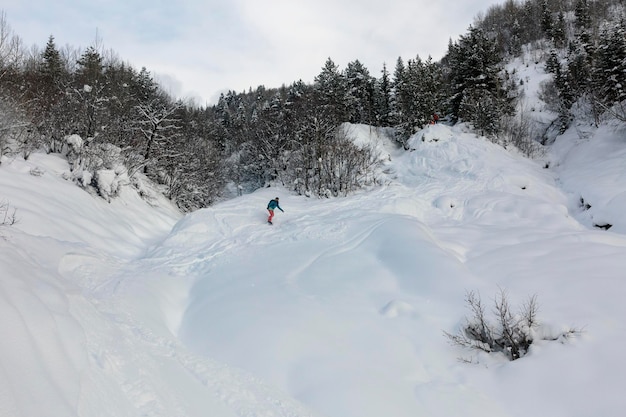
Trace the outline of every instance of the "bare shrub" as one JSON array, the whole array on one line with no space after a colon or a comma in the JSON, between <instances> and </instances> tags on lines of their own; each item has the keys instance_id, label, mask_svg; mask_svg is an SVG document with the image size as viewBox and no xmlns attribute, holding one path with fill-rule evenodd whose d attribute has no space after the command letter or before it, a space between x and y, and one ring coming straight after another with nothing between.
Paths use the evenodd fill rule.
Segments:
<instances>
[{"instance_id":1,"label":"bare shrub","mask_svg":"<svg viewBox=\"0 0 626 417\"><path fill-rule=\"evenodd\" d=\"M456 334L444 333L451 343L462 347L489 353L499 352L503 354L510 360L515 360L524 356L533 342L535 335L534 329L538 327L539 323L537 318L538 308L537 297L533 295L514 313L505 290L501 289L494 301L493 315L495 320L488 320L485 307L479 295L472 291L466 294L466 304L472 314L471 318L466 318L466 323ZM555 340L562 337L566 338L580 331L573 329L569 329L556 338L552 338L548 340Z\"/></svg>"},{"instance_id":2,"label":"bare shrub","mask_svg":"<svg viewBox=\"0 0 626 417\"><path fill-rule=\"evenodd\" d=\"M538 135L535 127L529 114L526 109L522 107L518 114L511 116L505 116L502 121L502 127L500 136L505 144L511 144L526 156L530 158L541 156L543 152L543 148L540 143L540 135Z\"/></svg>"},{"instance_id":3,"label":"bare shrub","mask_svg":"<svg viewBox=\"0 0 626 417\"><path fill-rule=\"evenodd\" d=\"M16 215L16 209L11 207L8 201L0 201L0 226L12 226L18 222Z\"/></svg>"}]
</instances>

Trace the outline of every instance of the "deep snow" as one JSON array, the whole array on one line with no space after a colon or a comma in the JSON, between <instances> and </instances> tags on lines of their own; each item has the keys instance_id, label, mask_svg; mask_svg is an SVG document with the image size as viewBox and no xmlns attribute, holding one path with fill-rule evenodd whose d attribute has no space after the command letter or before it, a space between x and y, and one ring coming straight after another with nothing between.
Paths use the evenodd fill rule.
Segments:
<instances>
[{"instance_id":1,"label":"deep snow","mask_svg":"<svg viewBox=\"0 0 626 417\"><path fill-rule=\"evenodd\" d=\"M120 197L108 203L63 179L68 163L59 157L34 153L28 161L4 157L0 166L0 199L17 210L18 225L0 227L0 318L0 416L313 416L344 417L417 416L621 416L626 405L622 390L626 366L621 349L626 339L624 273L626 266L626 144L621 127L606 123L598 129L579 124L560 137L541 160L532 161L467 132L463 126L431 125L411 138L409 151L399 150L366 126L354 126L352 132L361 142L374 143L385 163L384 184L344 198L316 199L293 195L283 188L268 188L182 216L160 199L148 204L127 187ZM450 345L443 332L456 332L469 314L464 301L466 291L478 291L489 306L500 289L505 289L515 307L534 294L540 303L538 337L527 356L511 363L501 355L472 352ZM279 195L285 213L277 212L274 227L265 223L267 200ZM571 328L581 330L574 337L545 340ZM593 226L611 224L609 231Z\"/></svg>"}]
</instances>

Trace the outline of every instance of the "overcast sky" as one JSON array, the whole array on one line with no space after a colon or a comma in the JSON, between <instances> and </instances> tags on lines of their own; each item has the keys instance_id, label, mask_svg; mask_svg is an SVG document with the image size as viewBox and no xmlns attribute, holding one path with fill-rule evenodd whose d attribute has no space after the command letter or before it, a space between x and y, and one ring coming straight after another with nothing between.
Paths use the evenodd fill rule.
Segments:
<instances>
[{"instance_id":1,"label":"overcast sky","mask_svg":"<svg viewBox=\"0 0 626 417\"><path fill-rule=\"evenodd\" d=\"M311 83L329 57L343 70L348 62L358 59L370 70L371 75L379 77L384 62L392 73L398 56L406 60L416 57L440 59L446 51L449 39L455 40L466 31L477 15L503 0L468 0L446 1L420 0L177 0L109 0L94 2L79 0L4 0L0 6L10 27L28 47L35 45L43 49L49 36L53 35L58 48L69 45L75 48L91 46L99 38L104 49L116 52L118 56L138 69L145 66L175 97L195 98L198 104L213 104L221 92L232 90L239 92L262 85L270 88L300 80Z\"/></svg>"}]
</instances>

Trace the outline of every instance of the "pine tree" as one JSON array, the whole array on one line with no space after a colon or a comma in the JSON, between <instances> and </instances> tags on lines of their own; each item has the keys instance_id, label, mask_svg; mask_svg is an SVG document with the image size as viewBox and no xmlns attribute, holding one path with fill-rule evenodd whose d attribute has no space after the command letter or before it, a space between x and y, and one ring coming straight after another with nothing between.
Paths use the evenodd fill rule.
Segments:
<instances>
[{"instance_id":1,"label":"pine tree","mask_svg":"<svg viewBox=\"0 0 626 417\"><path fill-rule=\"evenodd\" d=\"M93 87L100 82L103 74L103 61L102 57L95 47L91 46L86 49L77 62L78 66L76 73L77 81L89 86L89 87Z\"/></svg>"},{"instance_id":2,"label":"pine tree","mask_svg":"<svg viewBox=\"0 0 626 417\"><path fill-rule=\"evenodd\" d=\"M539 17L540 15L536 0L526 0L524 3L520 22L522 30L521 36L522 44L528 43L533 41L540 37L542 30Z\"/></svg>"},{"instance_id":3,"label":"pine tree","mask_svg":"<svg viewBox=\"0 0 626 417\"><path fill-rule=\"evenodd\" d=\"M561 66L560 59L557 51L553 48L552 48L549 53L548 57L546 60L546 67L545 65L546 71L547 71L553 74L557 74L557 70L560 70Z\"/></svg>"},{"instance_id":4,"label":"pine tree","mask_svg":"<svg viewBox=\"0 0 626 417\"><path fill-rule=\"evenodd\" d=\"M566 30L566 26L564 12L560 11L557 16L556 22L554 22L551 33L552 39L554 43L557 47L562 48L565 44L567 36Z\"/></svg>"},{"instance_id":5,"label":"pine tree","mask_svg":"<svg viewBox=\"0 0 626 417\"><path fill-rule=\"evenodd\" d=\"M132 142L134 134L132 127L135 107L139 101L133 94L133 88L131 88L135 82L137 75L136 71L131 67L123 63L113 63L106 67L104 77L105 81L102 95L106 103L108 118L108 124L107 129L101 132L100 134L106 142L125 148L128 143Z\"/></svg>"},{"instance_id":6,"label":"pine tree","mask_svg":"<svg viewBox=\"0 0 626 417\"><path fill-rule=\"evenodd\" d=\"M386 127L391 125L392 110L391 107L391 83L387 69L385 64L383 64L382 74L380 79L376 81L375 96L375 112L377 125Z\"/></svg>"},{"instance_id":7,"label":"pine tree","mask_svg":"<svg viewBox=\"0 0 626 417\"><path fill-rule=\"evenodd\" d=\"M403 97L405 80L406 75L405 72L406 71L403 59L398 57L394 71L392 82L391 95L391 123L395 125L399 124L403 117L403 110L404 104L402 103L408 99Z\"/></svg>"},{"instance_id":8,"label":"pine tree","mask_svg":"<svg viewBox=\"0 0 626 417\"><path fill-rule=\"evenodd\" d=\"M397 118L395 125L396 130L399 135L399 139L404 143L418 129L424 124L421 120L421 113L418 108L419 104L421 86L420 81L423 75L423 65L421 59L418 55L416 59L407 61L406 67L401 66L402 71L399 75L401 82L397 83L395 89L395 93L399 99L397 102L398 107Z\"/></svg>"},{"instance_id":9,"label":"pine tree","mask_svg":"<svg viewBox=\"0 0 626 417\"><path fill-rule=\"evenodd\" d=\"M513 56L518 56L522 51L522 43L521 36L522 32L520 24L518 19L515 19L511 30L511 38L510 42L509 53Z\"/></svg>"},{"instance_id":10,"label":"pine tree","mask_svg":"<svg viewBox=\"0 0 626 417\"><path fill-rule=\"evenodd\" d=\"M128 87L130 90L131 95L141 102L145 103L149 102L157 97L160 87L154 80L150 72L144 67L142 67L138 74L132 78L131 83Z\"/></svg>"},{"instance_id":11,"label":"pine tree","mask_svg":"<svg viewBox=\"0 0 626 417\"><path fill-rule=\"evenodd\" d=\"M320 74L314 78L314 87L316 95L316 102L322 111L322 114L325 119L336 125L348 120L347 108L345 101L347 90L346 82L344 77L340 72L337 66L329 56Z\"/></svg>"},{"instance_id":12,"label":"pine tree","mask_svg":"<svg viewBox=\"0 0 626 417\"><path fill-rule=\"evenodd\" d=\"M578 0L575 6L574 14L575 16L575 26L579 31L588 30L591 26L591 20L589 7L588 0Z\"/></svg>"},{"instance_id":13,"label":"pine tree","mask_svg":"<svg viewBox=\"0 0 626 417\"><path fill-rule=\"evenodd\" d=\"M48 40L46 47L42 55L42 62L41 71L49 84L54 85L61 82L61 80L67 72L64 65L59 52L54 41L54 37L51 35Z\"/></svg>"},{"instance_id":14,"label":"pine tree","mask_svg":"<svg viewBox=\"0 0 626 417\"><path fill-rule=\"evenodd\" d=\"M495 42L487 37L483 31L471 26L467 35L461 36L459 42L449 47L448 56L450 93L449 108L453 120L463 120L473 123L474 127L483 131L487 134L495 134L498 130L499 122L503 116L511 114L513 110L511 95L506 86L500 74L502 72L500 55L498 55ZM483 121L486 113L490 119L488 125ZM490 106L487 112L485 105Z\"/></svg>"},{"instance_id":15,"label":"pine tree","mask_svg":"<svg viewBox=\"0 0 626 417\"><path fill-rule=\"evenodd\" d=\"M595 87L602 102L609 105L623 101L626 97L626 23L622 22L612 24L608 24L603 27L599 37L600 41L596 53L596 64L594 70L594 75Z\"/></svg>"},{"instance_id":16,"label":"pine tree","mask_svg":"<svg viewBox=\"0 0 626 417\"><path fill-rule=\"evenodd\" d=\"M374 78L370 76L369 71L358 59L348 64L344 73L346 88L345 104L347 108L348 116L348 121L352 123L361 123L374 124Z\"/></svg>"},{"instance_id":17,"label":"pine tree","mask_svg":"<svg viewBox=\"0 0 626 417\"><path fill-rule=\"evenodd\" d=\"M541 29L545 35L551 38L553 29L554 23L551 10L549 5L548 0L541 0L540 11L541 9L541 15L540 19Z\"/></svg>"},{"instance_id":18,"label":"pine tree","mask_svg":"<svg viewBox=\"0 0 626 417\"><path fill-rule=\"evenodd\" d=\"M567 67L570 80L570 85L575 95L582 96L591 92L591 82L592 58L587 51L586 45L582 44L581 43L580 39L575 39L571 44L568 52L567 61Z\"/></svg>"},{"instance_id":19,"label":"pine tree","mask_svg":"<svg viewBox=\"0 0 626 417\"><path fill-rule=\"evenodd\" d=\"M75 76L74 87L72 91L72 100L75 107L75 113L77 116L75 128L79 135L85 138L94 138L98 132L106 123L106 115L103 114L106 108L101 95L104 87L103 82L103 65L101 56L94 47L90 46L85 51L77 62L78 66Z\"/></svg>"},{"instance_id":20,"label":"pine tree","mask_svg":"<svg viewBox=\"0 0 626 417\"><path fill-rule=\"evenodd\" d=\"M63 143L63 138L71 126L69 124L72 113L67 107L64 98L65 98L70 76L63 61L54 41L54 37L50 35L45 49L41 56L41 63L39 67L39 77L36 85L31 87L31 93L34 99L34 105L31 109L33 122L47 145L49 150L55 152L60 151Z\"/></svg>"},{"instance_id":21,"label":"pine tree","mask_svg":"<svg viewBox=\"0 0 626 417\"><path fill-rule=\"evenodd\" d=\"M234 100L234 92L228 90L227 94L221 93L217 104L215 107L216 133L219 138L218 149L226 156L230 155L234 152L236 147L234 143L233 132L232 126L233 126L230 103Z\"/></svg>"}]
</instances>

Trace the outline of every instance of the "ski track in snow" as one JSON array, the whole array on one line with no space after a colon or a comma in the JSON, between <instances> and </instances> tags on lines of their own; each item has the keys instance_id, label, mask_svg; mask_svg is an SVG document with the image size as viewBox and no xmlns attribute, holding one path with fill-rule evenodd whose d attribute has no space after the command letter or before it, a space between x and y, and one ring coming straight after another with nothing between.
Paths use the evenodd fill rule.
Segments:
<instances>
[{"instance_id":1,"label":"ski track in snow","mask_svg":"<svg viewBox=\"0 0 626 417\"><path fill-rule=\"evenodd\" d=\"M178 401L176 393L167 394L173 389L168 385L168 377L160 374L163 363L170 363L167 367L184 373L203 388L186 387L198 391L197 395L206 397L208 393L224 405L213 404L210 409L222 409L223 415L253 416L312 416L313 414L287 396L250 375L221 363L189 353L168 331L155 332L154 323L145 323L140 320L141 314L132 309L132 299L146 282L135 282L135 278L163 274L163 268L170 269L177 278L183 278L197 266L209 262L222 251L217 242L208 247L213 254L208 257L182 260L169 258L163 263L164 258L156 259L145 258L126 262L114 262L110 259L100 259L76 255L69 255L70 260L62 260L63 274L67 280L83 283L87 299L72 303L72 314L91 326L84 328L90 358L104 374L119 386L124 396L140 414L152 416L189 415L189 409ZM96 271L105 272L106 280L93 280ZM117 346L117 350L108 350L107 346ZM86 391L91 392L94 387L87 387ZM69 264L77 267L68 269Z\"/></svg>"}]
</instances>

